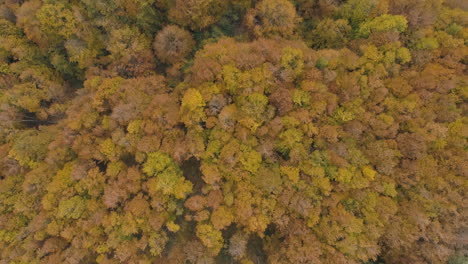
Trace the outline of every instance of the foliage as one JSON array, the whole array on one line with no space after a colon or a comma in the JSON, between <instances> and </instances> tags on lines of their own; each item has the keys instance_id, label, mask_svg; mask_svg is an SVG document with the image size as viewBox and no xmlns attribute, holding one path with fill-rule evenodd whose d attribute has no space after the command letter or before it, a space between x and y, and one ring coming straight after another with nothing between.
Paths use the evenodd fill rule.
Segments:
<instances>
[{"instance_id":1,"label":"foliage","mask_svg":"<svg viewBox=\"0 0 468 264\"><path fill-rule=\"evenodd\" d=\"M293 36L295 30L296 24L300 21L300 17L297 16L294 6L289 0L263 0L258 2L254 8L249 10L246 16L246 25L251 30L252 34L259 37L264 36L279 35L285 37Z\"/></svg>"},{"instance_id":2,"label":"foliage","mask_svg":"<svg viewBox=\"0 0 468 264\"><path fill-rule=\"evenodd\" d=\"M167 26L161 31L157 34L153 45L156 52L157 57L164 62L175 63L179 62L185 57L189 54L193 46L193 40L189 32L182 29L176 26Z\"/></svg>"},{"instance_id":3,"label":"foliage","mask_svg":"<svg viewBox=\"0 0 468 264\"><path fill-rule=\"evenodd\" d=\"M405 17L397 15L395 16L385 14L385 15L380 16L373 19L360 25L359 32L360 36L364 37L368 37L371 33L380 32L396 32L401 33L405 31L407 27L407 21Z\"/></svg>"},{"instance_id":4,"label":"foliage","mask_svg":"<svg viewBox=\"0 0 468 264\"><path fill-rule=\"evenodd\" d=\"M466 204L467 97L467 13L459 0L335 0L227 0L120 0L116 1L12 0L0 2L0 263L224 263L464 263Z\"/></svg>"},{"instance_id":5,"label":"foliage","mask_svg":"<svg viewBox=\"0 0 468 264\"><path fill-rule=\"evenodd\" d=\"M225 6L224 2L228 1L204 0L176 0L174 6L169 10L170 18L175 22L183 26L188 26L194 30L199 30L205 28L210 25L214 23L218 20L220 15L224 12Z\"/></svg>"},{"instance_id":6,"label":"foliage","mask_svg":"<svg viewBox=\"0 0 468 264\"><path fill-rule=\"evenodd\" d=\"M312 43L312 47L317 48L340 48L344 47L347 43L349 39L351 28L346 20L342 19L334 20L326 18L328 19L321 20L315 29L310 33L310 37L306 37Z\"/></svg>"}]
</instances>

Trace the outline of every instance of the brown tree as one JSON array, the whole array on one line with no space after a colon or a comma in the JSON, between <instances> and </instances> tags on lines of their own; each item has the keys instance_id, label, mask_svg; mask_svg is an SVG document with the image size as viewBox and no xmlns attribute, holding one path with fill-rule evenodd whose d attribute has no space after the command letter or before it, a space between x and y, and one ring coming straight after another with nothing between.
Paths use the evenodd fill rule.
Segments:
<instances>
[{"instance_id":1,"label":"brown tree","mask_svg":"<svg viewBox=\"0 0 468 264\"><path fill-rule=\"evenodd\" d=\"M277 35L284 37L289 37L293 35L297 24L301 19L297 14L294 6L289 0L262 0L256 4L255 8L249 10L246 16L245 21L246 25L254 36L259 37L265 36L266 37Z\"/></svg>"},{"instance_id":2,"label":"brown tree","mask_svg":"<svg viewBox=\"0 0 468 264\"><path fill-rule=\"evenodd\" d=\"M163 62L173 64L179 62L185 58L191 51L194 45L194 42L189 32L175 25L171 25L167 26L157 34L153 43L153 47L155 51L157 57Z\"/></svg>"},{"instance_id":3,"label":"brown tree","mask_svg":"<svg viewBox=\"0 0 468 264\"><path fill-rule=\"evenodd\" d=\"M176 0L174 5L169 11L169 16L172 21L180 25L189 27L194 30L200 30L205 28L214 23L218 20L220 16L225 10L229 1L205 0Z\"/></svg>"}]
</instances>

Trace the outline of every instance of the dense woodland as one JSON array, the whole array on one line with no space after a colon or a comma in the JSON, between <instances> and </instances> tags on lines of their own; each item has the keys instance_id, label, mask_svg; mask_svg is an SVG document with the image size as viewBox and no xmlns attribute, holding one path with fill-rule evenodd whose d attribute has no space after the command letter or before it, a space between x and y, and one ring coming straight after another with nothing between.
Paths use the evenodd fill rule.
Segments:
<instances>
[{"instance_id":1,"label":"dense woodland","mask_svg":"<svg viewBox=\"0 0 468 264\"><path fill-rule=\"evenodd\" d=\"M367 263L410 264L467 263L468 112L468 1L461 0L43 0L0 0L0 264L64 263L68 264L163 263L199 264L222 263L259 264L350 264Z\"/></svg>"}]
</instances>

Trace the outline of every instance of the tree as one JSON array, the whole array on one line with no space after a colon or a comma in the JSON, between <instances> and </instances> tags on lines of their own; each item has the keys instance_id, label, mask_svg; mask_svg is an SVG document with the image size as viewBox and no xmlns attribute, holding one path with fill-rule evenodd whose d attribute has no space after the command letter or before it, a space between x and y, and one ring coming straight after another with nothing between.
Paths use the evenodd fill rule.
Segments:
<instances>
[{"instance_id":1,"label":"tree","mask_svg":"<svg viewBox=\"0 0 468 264\"><path fill-rule=\"evenodd\" d=\"M229 242L229 246L228 251L230 255L237 259L239 259L243 257L246 253L248 239L248 235L242 232L237 232L230 238Z\"/></svg>"},{"instance_id":2,"label":"tree","mask_svg":"<svg viewBox=\"0 0 468 264\"><path fill-rule=\"evenodd\" d=\"M382 15L360 25L359 28L359 36L364 37L368 37L371 33L378 32L394 31L395 32L401 33L405 31L407 27L407 21L405 17L398 15L394 16L390 15Z\"/></svg>"},{"instance_id":3,"label":"tree","mask_svg":"<svg viewBox=\"0 0 468 264\"><path fill-rule=\"evenodd\" d=\"M78 196L74 196L68 200L62 201L59 204L57 216L60 218L68 218L77 219L81 217L81 216L85 211L87 206L86 205L86 201L80 197Z\"/></svg>"},{"instance_id":4,"label":"tree","mask_svg":"<svg viewBox=\"0 0 468 264\"><path fill-rule=\"evenodd\" d=\"M341 18L348 20L351 27L356 28L362 23L369 19L369 17L373 16L378 15L379 11L378 9L379 5L378 6L379 1L375 0L351 0L340 6L340 7L337 13Z\"/></svg>"},{"instance_id":5,"label":"tree","mask_svg":"<svg viewBox=\"0 0 468 264\"><path fill-rule=\"evenodd\" d=\"M214 228L218 230L221 230L226 228L234 221L234 217L232 213L227 207L221 206L214 210L211 216L211 224L212 222Z\"/></svg>"},{"instance_id":6,"label":"tree","mask_svg":"<svg viewBox=\"0 0 468 264\"><path fill-rule=\"evenodd\" d=\"M214 23L218 20L220 16L225 10L227 1L205 0L176 0L174 5L169 11L169 15L171 20L178 24L182 26L187 26L194 30L200 30L205 28Z\"/></svg>"},{"instance_id":7,"label":"tree","mask_svg":"<svg viewBox=\"0 0 468 264\"><path fill-rule=\"evenodd\" d=\"M246 20L245 21L246 25L254 36L259 37L269 37L274 35L278 35L284 37L289 37L293 35L297 24L301 19L297 15L294 5L289 0L262 0L256 4L255 8L249 10L246 16Z\"/></svg>"},{"instance_id":8,"label":"tree","mask_svg":"<svg viewBox=\"0 0 468 264\"><path fill-rule=\"evenodd\" d=\"M405 16L408 21L410 27L415 28L423 28L432 25L435 21L441 9L442 5L442 1L437 0L421 1L420 0L414 1L404 1L399 0L395 1L391 1L389 6L391 14L396 14Z\"/></svg>"},{"instance_id":9,"label":"tree","mask_svg":"<svg viewBox=\"0 0 468 264\"><path fill-rule=\"evenodd\" d=\"M192 190L192 183L188 181L183 177L180 169L172 160L168 155L160 152L150 153L147 160L144 165L143 170L150 178L148 182L149 191L153 194L155 194L160 191L165 195L172 195L178 199L184 199Z\"/></svg>"},{"instance_id":10,"label":"tree","mask_svg":"<svg viewBox=\"0 0 468 264\"><path fill-rule=\"evenodd\" d=\"M311 40L309 41L312 43L312 47L317 49L324 48L331 48L335 49L344 47L347 43L349 39L351 28L348 24L346 20L340 19L336 20L328 19L329 18L320 21L320 22L314 30L310 32L311 36L306 38Z\"/></svg>"},{"instance_id":11,"label":"tree","mask_svg":"<svg viewBox=\"0 0 468 264\"><path fill-rule=\"evenodd\" d=\"M153 44L153 46L156 52L156 56L162 61L164 62L173 64L179 62L185 58L191 51L194 45L194 42L189 32L181 28L176 26L171 25L167 26L157 34Z\"/></svg>"},{"instance_id":12,"label":"tree","mask_svg":"<svg viewBox=\"0 0 468 264\"><path fill-rule=\"evenodd\" d=\"M411 134L406 133L402 134L399 134L397 138L398 145L399 149L403 156L407 157L411 159L416 159L421 157L427 150L424 139L419 135L414 133L415 134Z\"/></svg>"},{"instance_id":13,"label":"tree","mask_svg":"<svg viewBox=\"0 0 468 264\"><path fill-rule=\"evenodd\" d=\"M205 102L202 96L198 90L194 89L188 89L184 94L181 105L180 112L181 118L187 126L195 125L206 118L203 108L205 106Z\"/></svg>"},{"instance_id":14,"label":"tree","mask_svg":"<svg viewBox=\"0 0 468 264\"><path fill-rule=\"evenodd\" d=\"M377 259L390 263L446 263L452 256L459 255L466 239L466 158L467 119L466 58L466 14L460 1L422 0L315 0L226 0L120 0L116 1L0 0L0 200L0 264L7 263L282 263L366 263Z\"/></svg>"},{"instance_id":15,"label":"tree","mask_svg":"<svg viewBox=\"0 0 468 264\"><path fill-rule=\"evenodd\" d=\"M20 165L31 168L34 168L38 166L40 162L44 160L48 152L47 147L53 139L55 131L50 129L44 129L41 131L27 130L22 132L18 134L13 143L9 152L9 156L13 158L18 161Z\"/></svg>"},{"instance_id":16,"label":"tree","mask_svg":"<svg viewBox=\"0 0 468 264\"><path fill-rule=\"evenodd\" d=\"M46 4L41 7L36 14L40 26L43 31L47 34L52 35L56 34L66 39L70 38L75 31L78 24L71 10L69 9L63 4L59 2L55 4Z\"/></svg>"},{"instance_id":17,"label":"tree","mask_svg":"<svg viewBox=\"0 0 468 264\"><path fill-rule=\"evenodd\" d=\"M212 226L208 224L199 224L196 228L196 234L197 236L202 242L210 251L213 255L217 255L219 251L220 251L222 247L224 242L221 232L217 230Z\"/></svg>"}]
</instances>

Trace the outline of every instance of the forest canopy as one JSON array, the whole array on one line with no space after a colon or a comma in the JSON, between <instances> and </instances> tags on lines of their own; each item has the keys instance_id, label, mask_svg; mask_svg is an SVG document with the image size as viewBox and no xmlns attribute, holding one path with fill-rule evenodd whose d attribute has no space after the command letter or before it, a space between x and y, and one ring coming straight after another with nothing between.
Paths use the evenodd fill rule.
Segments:
<instances>
[{"instance_id":1,"label":"forest canopy","mask_svg":"<svg viewBox=\"0 0 468 264\"><path fill-rule=\"evenodd\" d=\"M80 263L144 263L336 264L467 263L468 123L468 4L461 0L224 0L0 0L0 264Z\"/></svg>"}]
</instances>

